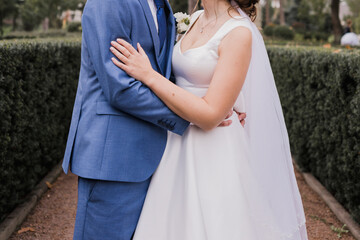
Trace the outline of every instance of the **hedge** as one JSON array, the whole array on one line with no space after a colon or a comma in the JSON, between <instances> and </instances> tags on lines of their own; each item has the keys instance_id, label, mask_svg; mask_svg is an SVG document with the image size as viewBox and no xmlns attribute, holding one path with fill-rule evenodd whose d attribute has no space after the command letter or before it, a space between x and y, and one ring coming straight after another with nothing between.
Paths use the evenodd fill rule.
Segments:
<instances>
[{"instance_id":1,"label":"hedge","mask_svg":"<svg viewBox=\"0 0 360 240\"><path fill-rule=\"evenodd\" d=\"M1 222L12 209L24 200L26 196L43 177L62 159L68 131L77 84L80 65L80 41L64 42L47 40L34 42L0 42L0 170L0 220Z\"/></svg>"},{"instance_id":2,"label":"hedge","mask_svg":"<svg viewBox=\"0 0 360 240\"><path fill-rule=\"evenodd\" d=\"M311 172L335 197L341 203L348 209L355 220L360 223L360 50L338 52L319 48L293 48L269 46L268 51L285 116L292 149L292 153L296 161L303 170Z\"/></svg>"},{"instance_id":3,"label":"hedge","mask_svg":"<svg viewBox=\"0 0 360 240\"><path fill-rule=\"evenodd\" d=\"M335 53L330 50L310 47L304 48L268 46L268 51L283 107L289 133L293 155L300 167L316 176L327 188L351 213L355 220L360 221L360 61L360 50L351 51L343 50L339 53ZM0 221L18 204L23 201L26 195L53 166L60 161L63 155L75 94L80 64L80 41L53 42L44 40L34 42L0 43L0 205Z\"/></svg>"}]
</instances>

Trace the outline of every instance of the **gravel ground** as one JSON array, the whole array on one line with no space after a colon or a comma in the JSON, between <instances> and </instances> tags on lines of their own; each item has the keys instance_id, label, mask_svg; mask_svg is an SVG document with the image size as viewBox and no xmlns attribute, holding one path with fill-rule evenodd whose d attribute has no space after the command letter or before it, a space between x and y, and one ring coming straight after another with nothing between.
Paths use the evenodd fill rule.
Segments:
<instances>
[{"instance_id":1,"label":"gravel ground","mask_svg":"<svg viewBox=\"0 0 360 240\"><path fill-rule=\"evenodd\" d=\"M72 239L76 211L77 187L77 177L72 174L67 176L62 174L49 190L44 195L35 208L22 225L10 238L10 240L68 240ZM338 240L337 233L331 230L331 226L340 227L344 226L336 217L316 193L311 190L299 172L296 172L296 175L304 206L307 222L307 227L309 240ZM356 240L350 233L343 233L341 239L346 240ZM19 230L24 230L26 232L18 233Z\"/></svg>"}]
</instances>

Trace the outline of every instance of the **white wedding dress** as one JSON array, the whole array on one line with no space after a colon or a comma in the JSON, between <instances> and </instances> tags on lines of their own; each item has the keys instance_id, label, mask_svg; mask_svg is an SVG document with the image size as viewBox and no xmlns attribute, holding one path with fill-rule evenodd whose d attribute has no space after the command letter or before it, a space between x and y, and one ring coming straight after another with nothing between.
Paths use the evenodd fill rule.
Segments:
<instances>
[{"instance_id":1,"label":"white wedding dress","mask_svg":"<svg viewBox=\"0 0 360 240\"><path fill-rule=\"evenodd\" d=\"M302 207L298 216L292 214L294 210L285 211L289 216L280 215L281 221L277 220L276 210L267 199L266 191L257 178L256 169L251 165L252 157L248 134L237 119L236 113L232 117L233 123L228 127L219 127L209 131L204 131L194 125L190 125L182 137L169 131L167 145L162 160L152 179L140 218L134 237L135 240L265 240L279 240L283 239L302 240L307 239L303 216ZM241 26L250 27L250 21L244 17L237 17L227 21L205 45L182 52L180 47L181 41L174 47L172 62L177 85L198 96L204 96L208 88L217 63L218 55L218 46L225 35L235 28ZM235 107L244 112L245 101L243 93L241 93ZM287 229L279 223L289 221L297 222L294 229ZM195 21L202 11L193 14L191 24ZM295 184L295 196L299 198L297 187ZM289 193L290 189L284 189L285 194Z\"/></svg>"}]
</instances>

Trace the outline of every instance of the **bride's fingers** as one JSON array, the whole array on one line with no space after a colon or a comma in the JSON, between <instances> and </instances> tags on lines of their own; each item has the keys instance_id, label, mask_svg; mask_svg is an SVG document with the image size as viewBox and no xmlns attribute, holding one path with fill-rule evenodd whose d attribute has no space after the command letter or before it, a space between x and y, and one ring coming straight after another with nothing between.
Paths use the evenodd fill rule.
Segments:
<instances>
[{"instance_id":1,"label":"bride's fingers","mask_svg":"<svg viewBox=\"0 0 360 240\"><path fill-rule=\"evenodd\" d=\"M125 55L121 53L113 47L111 47L110 50L119 60L126 64L128 64L129 61L127 57L123 56Z\"/></svg>"},{"instance_id":2,"label":"bride's fingers","mask_svg":"<svg viewBox=\"0 0 360 240\"><path fill-rule=\"evenodd\" d=\"M131 54L136 54L137 52L133 46L124 40L120 39L117 39L117 42L127 49Z\"/></svg>"},{"instance_id":3,"label":"bride's fingers","mask_svg":"<svg viewBox=\"0 0 360 240\"><path fill-rule=\"evenodd\" d=\"M225 120L219 124L218 127L223 127L230 126L232 124L232 120Z\"/></svg>"},{"instance_id":4,"label":"bride's fingers","mask_svg":"<svg viewBox=\"0 0 360 240\"><path fill-rule=\"evenodd\" d=\"M147 56L147 55L141 46L140 43L137 43L137 47L139 52L142 56Z\"/></svg>"},{"instance_id":5,"label":"bride's fingers","mask_svg":"<svg viewBox=\"0 0 360 240\"><path fill-rule=\"evenodd\" d=\"M126 72L128 71L128 67L124 64L117 60L116 58L112 57L111 59L114 64L118 67Z\"/></svg>"},{"instance_id":6,"label":"bride's fingers","mask_svg":"<svg viewBox=\"0 0 360 240\"><path fill-rule=\"evenodd\" d=\"M114 48L127 58L130 57L131 54L130 53L127 49L118 43L114 41L112 41L111 44Z\"/></svg>"},{"instance_id":7,"label":"bride's fingers","mask_svg":"<svg viewBox=\"0 0 360 240\"><path fill-rule=\"evenodd\" d=\"M228 114L225 118L226 119L230 118L233 114L233 110L231 109Z\"/></svg>"}]
</instances>

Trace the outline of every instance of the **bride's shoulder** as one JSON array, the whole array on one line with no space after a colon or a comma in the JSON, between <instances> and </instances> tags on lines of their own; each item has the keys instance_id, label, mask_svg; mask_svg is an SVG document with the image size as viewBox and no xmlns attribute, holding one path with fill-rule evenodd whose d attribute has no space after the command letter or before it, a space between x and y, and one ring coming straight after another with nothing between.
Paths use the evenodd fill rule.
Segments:
<instances>
[{"instance_id":1,"label":"bride's shoulder","mask_svg":"<svg viewBox=\"0 0 360 240\"><path fill-rule=\"evenodd\" d=\"M201 12L202 14L204 10L199 10L195 11L195 12L191 14L190 19L190 23L192 24L201 14Z\"/></svg>"}]
</instances>

